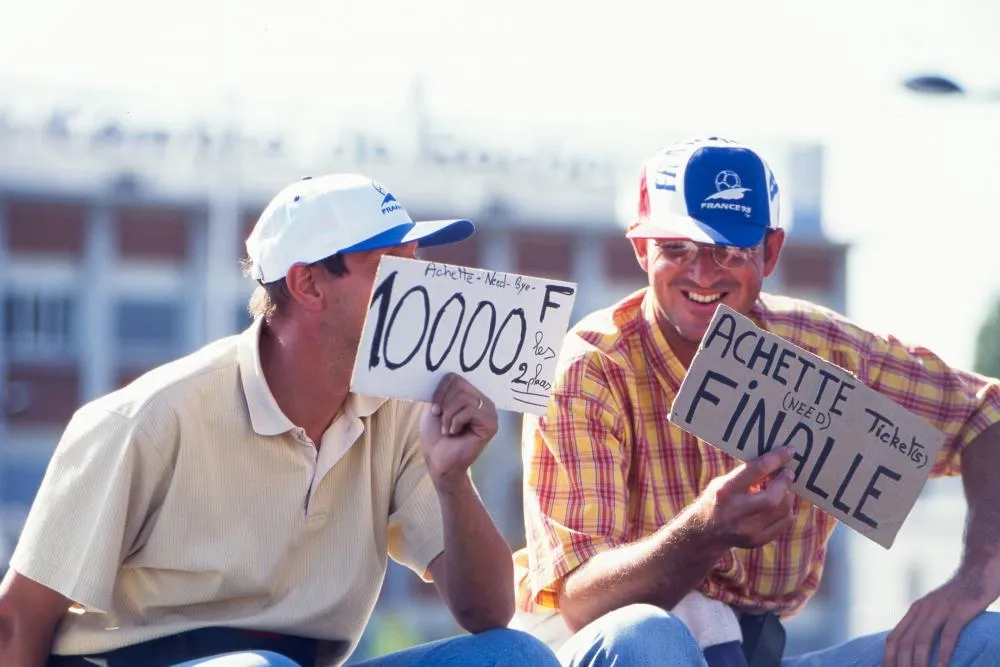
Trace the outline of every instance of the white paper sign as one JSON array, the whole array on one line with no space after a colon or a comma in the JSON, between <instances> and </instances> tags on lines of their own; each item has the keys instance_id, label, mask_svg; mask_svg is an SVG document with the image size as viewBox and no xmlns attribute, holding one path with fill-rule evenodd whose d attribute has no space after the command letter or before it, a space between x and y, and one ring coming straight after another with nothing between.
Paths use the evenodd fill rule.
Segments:
<instances>
[{"instance_id":1,"label":"white paper sign","mask_svg":"<svg viewBox=\"0 0 1000 667\"><path fill-rule=\"evenodd\" d=\"M797 452L789 467L796 476L792 491L885 548L889 548L925 483L944 440L944 435L921 417L910 412L858 380L853 374L771 333L763 331L748 318L720 304L672 406L669 421L745 462L776 448L791 444Z\"/></svg>"},{"instance_id":2,"label":"white paper sign","mask_svg":"<svg viewBox=\"0 0 1000 667\"><path fill-rule=\"evenodd\" d=\"M353 374L351 391L377 396L428 401L446 372L460 373L494 402L498 409L545 414L559 351L568 326L577 286L573 283L384 255L380 263Z\"/></svg>"}]
</instances>

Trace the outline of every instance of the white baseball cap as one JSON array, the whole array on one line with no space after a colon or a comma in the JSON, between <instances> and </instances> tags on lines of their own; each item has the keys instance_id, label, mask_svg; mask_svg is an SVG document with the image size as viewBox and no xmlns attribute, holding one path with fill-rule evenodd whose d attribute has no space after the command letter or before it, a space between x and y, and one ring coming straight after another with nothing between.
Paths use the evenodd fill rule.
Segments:
<instances>
[{"instance_id":1,"label":"white baseball cap","mask_svg":"<svg viewBox=\"0 0 1000 667\"><path fill-rule=\"evenodd\" d=\"M760 242L767 230L779 227L780 196L776 179L766 161L753 149L741 143L716 137L681 142L663 149L645 162L641 171L638 216L627 232L628 238L684 239L704 243L751 247Z\"/></svg>"},{"instance_id":2,"label":"white baseball cap","mask_svg":"<svg viewBox=\"0 0 1000 667\"><path fill-rule=\"evenodd\" d=\"M285 277L290 267L297 263L313 263L334 254L364 251L399 245L415 241L421 246L436 246L460 241L474 234L475 227L471 221L462 219L414 222L407 212L388 190L372 178L357 174L342 173L305 178L287 186L274 197L262 213L246 241L247 252L252 264L251 277L264 283L269 283Z\"/></svg>"}]
</instances>

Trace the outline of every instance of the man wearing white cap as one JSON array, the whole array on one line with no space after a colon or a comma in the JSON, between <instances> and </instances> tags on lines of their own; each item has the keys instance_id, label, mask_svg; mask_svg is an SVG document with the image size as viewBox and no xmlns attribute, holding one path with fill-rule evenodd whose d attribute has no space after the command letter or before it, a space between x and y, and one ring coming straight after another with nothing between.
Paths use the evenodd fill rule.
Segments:
<instances>
[{"instance_id":1,"label":"man wearing white cap","mask_svg":"<svg viewBox=\"0 0 1000 667\"><path fill-rule=\"evenodd\" d=\"M1000 381L951 368L926 349L865 330L840 315L803 301L761 293L763 279L774 271L785 236L779 222L779 188L767 163L751 147L714 137L672 145L645 162L640 181L638 215L627 234L650 285L611 307L586 316L566 337L547 415L526 417L524 436L526 549L517 554L520 608L546 620L532 632L546 632L566 665L709 665L713 667L904 667L1000 665L1000 615L983 612L1000 594L1000 455ZM785 657L782 619L799 611L819 588L833 518L790 492L789 449L776 450L745 464L668 422L670 407L719 302L751 317L757 325L849 370L863 382L939 428L947 437L931 475L962 475L970 508L963 561L952 579L914 604L892 632L869 636L809 656Z\"/></svg>"},{"instance_id":2,"label":"man wearing white cap","mask_svg":"<svg viewBox=\"0 0 1000 667\"><path fill-rule=\"evenodd\" d=\"M514 611L510 551L475 491L467 470L498 429L494 405L465 379L451 374L441 381L430 406L350 393L350 379L379 259L386 254L412 257L417 247L460 241L475 231L467 220L415 223L385 187L363 176L339 174L299 181L282 190L266 208L248 239L246 271L259 284L249 306L255 322L243 333L216 341L186 357L153 370L126 387L78 409L56 449L0 589L0 664L22 667L108 665L336 665L344 663L357 644L379 594L389 555L435 585L457 621L469 634L374 660L378 666L441 665L555 664L552 652L531 636L504 628Z\"/></svg>"}]
</instances>

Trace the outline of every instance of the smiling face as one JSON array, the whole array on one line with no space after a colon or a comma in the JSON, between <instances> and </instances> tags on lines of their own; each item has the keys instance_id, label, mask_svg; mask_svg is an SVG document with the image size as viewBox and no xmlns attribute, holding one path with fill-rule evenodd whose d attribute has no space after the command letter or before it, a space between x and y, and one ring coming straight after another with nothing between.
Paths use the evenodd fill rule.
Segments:
<instances>
[{"instance_id":1,"label":"smiling face","mask_svg":"<svg viewBox=\"0 0 1000 667\"><path fill-rule=\"evenodd\" d=\"M693 247L682 249L677 240L655 239L632 239L637 259L647 274L651 291L655 299L655 311L657 322L675 353L685 365L689 364L719 304L723 303L743 314L747 314L759 296L764 279L773 273L784 239L784 231L777 229L769 232L762 243L744 256L743 261L727 262L725 249L701 244L692 252Z\"/></svg>"}]
</instances>

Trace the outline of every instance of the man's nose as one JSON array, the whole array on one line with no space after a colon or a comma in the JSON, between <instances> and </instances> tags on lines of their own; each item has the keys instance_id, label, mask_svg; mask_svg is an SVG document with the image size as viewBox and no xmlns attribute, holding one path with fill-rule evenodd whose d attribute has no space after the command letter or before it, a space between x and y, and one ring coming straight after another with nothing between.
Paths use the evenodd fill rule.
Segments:
<instances>
[{"instance_id":1,"label":"man's nose","mask_svg":"<svg viewBox=\"0 0 1000 667\"><path fill-rule=\"evenodd\" d=\"M720 269L713 256L713 249L709 247L701 248L691 263L690 272L692 279L699 284L707 285L712 283L717 275Z\"/></svg>"}]
</instances>

